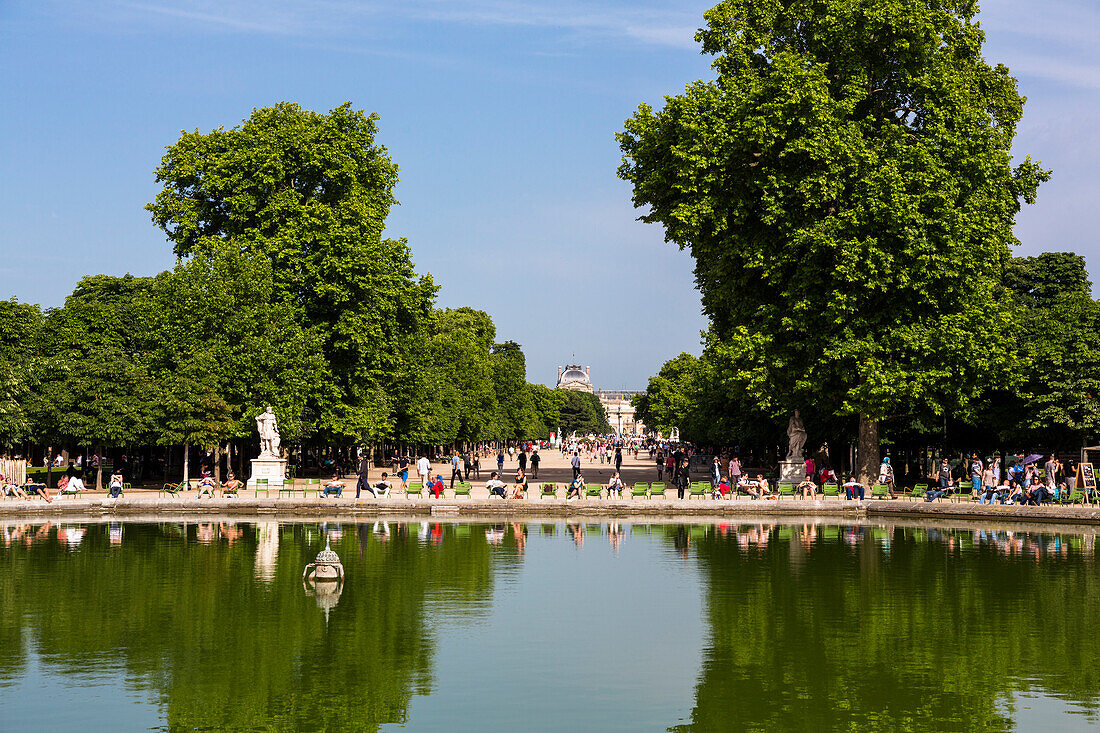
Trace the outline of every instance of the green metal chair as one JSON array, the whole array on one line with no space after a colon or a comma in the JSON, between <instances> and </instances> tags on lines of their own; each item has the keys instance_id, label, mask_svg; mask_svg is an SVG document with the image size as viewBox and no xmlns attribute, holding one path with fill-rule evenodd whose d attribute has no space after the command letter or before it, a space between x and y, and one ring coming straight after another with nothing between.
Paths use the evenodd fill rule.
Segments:
<instances>
[{"instance_id":1,"label":"green metal chair","mask_svg":"<svg viewBox=\"0 0 1100 733\"><path fill-rule=\"evenodd\" d=\"M907 493L907 498L922 501L926 498L926 494L928 490L928 484L917 484Z\"/></svg>"},{"instance_id":2,"label":"green metal chair","mask_svg":"<svg viewBox=\"0 0 1100 733\"><path fill-rule=\"evenodd\" d=\"M1082 490L1074 489L1066 495L1064 493L1057 503L1070 505L1079 503L1083 504L1086 497Z\"/></svg>"},{"instance_id":3,"label":"green metal chair","mask_svg":"<svg viewBox=\"0 0 1100 733\"><path fill-rule=\"evenodd\" d=\"M454 492L454 497L463 496L471 499L471 492L472 486L470 483L462 482L455 483Z\"/></svg>"},{"instance_id":4,"label":"green metal chair","mask_svg":"<svg viewBox=\"0 0 1100 733\"><path fill-rule=\"evenodd\" d=\"M179 493L185 489L185 484L181 482L179 483L165 483L158 492L158 498L167 494L167 495L178 496Z\"/></svg>"},{"instance_id":5,"label":"green metal chair","mask_svg":"<svg viewBox=\"0 0 1100 733\"><path fill-rule=\"evenodd\" d=\"M690 499L696 497L703 498L703 499L707 498L710 490L710 484L703 482L692 482L689 486L689 492L687 498Z\"/></svg>"},{"instance_id":6,"label":"green metal chair","mask_svg":"<svg viewBox=\"0 0 1100 733\"><path fill-rule=\"evenodd\" d=\"M278 488L277 493L277 498L281 498L284 494L288 494L292 499L296 490L293 480L287 480L283 485Z\"/></svg>"},{"instance_id":7,"label":"green metal chair","mask_svg":"<svg viewBox=\"0 0 1100 733\"><path fill-rule=\"evenodd\" d=\"M842 488L839 481L829 481L824 484L822 488L823 494L826 497L832 496L839 499L842 494Z\"/></svg>"},{"instance_id":8,"label":"green metal chair","mask_svg":"<svg viewBox=\"0 0 1100 733\"><path fill-rule=\"evenodd\" d=\"M603 491L603 486L599 484L590 483L585 485L585 496L600 499Z\"/></svg>"},{"instance_id":9,"label":"green metal chair","mask_svg":"<svg viewBox=\"0 0 1100 733\"><path fill-rule=\"evenodd\" d=\"M409 482L406 489L406 498L411 500L414 494L419 498L423 498L424 487L422 482Z\"/></svg>"},{"instance_id":10,"label":"green metal chair","mask_svg":"<svg viewBox=\"0 0 1100 733\"><path fill-rule=\"evenodd\" d=\"M265 495L265 497L269 498L269 480L265 478L253 479L252 481L254 492L254 498L257 498L261 490Z\"/></svg>"},{"instance_id":11,"label":"green metal chair","mask_svg":"<svg viewBox=\"0 0 1100 733\"><path fill-rule=\"evenodd\" d=\"M634 484L631 488L629 495L632 499L636 497L647 497L650 489L650 484L638 482Z\"/></svg>"},{"instance_id":12,"label":"green metal chair","mask_svg":"<svg viewBox=\"0 0 1100 733\"><path fill-rule=\"evenodd\" d=\"M649 485L649 498L658 497L664 500L665 496L666 486L664 482L655 482Z\"/></svg>"},{"instance_id":13,"label":"green metal chair","mask_svg":"<svg viewBox=\"0 0 1100 733\"><path fill-rule=\"evenodd\" d=\"M542 483L540 490L540 499L548 497L552 498L556 498L557 492L557 486L553 483Z\"/></svg>"},{"instance_id":14,"label":"green metal chair","mask_svg":"<svg viewBox=\"0 0 1100 733\"><path fill-rule=\"evenodd\" d=\"M789 482L778 482L776 485L776 489L778 498L783 498L784 496L795 498L795 488L793 483Z\"/></svg>"},{"instance_id":15,"label":"green metal chair","mask_svg":"<svg viewBox=\"0 0 1100 733\"><path fill-rule=\"evenodd\" d=\"M872 486L871 495L871 499L885 499L889 498L888 491L889 488L887 484L881 483L876 483Z\"/></svg>"},{"instance_id":16,"label":"green metal chair","mask_svg":"<svg viewBox=\"0 0 1100 733\"><path fill-rule=\"evenodd\" d=\"M972 485L966 484L967 485L958 487L955 492L951 494L951 500L956 503L970 503L974 498L972 494Z\"/></svg>"},{"instance_id":17,"label":"green metal chair","mask_svg":"<svg viewBox=\"0 0 1100 733\"><path fill-rule=\"evenodd\" d=\"M321 479L319 478L305 479L305 486L301 489L302 493L303 499L309 494L312 493L319 499L321 495Z\"/></svg>"}]
</instances>

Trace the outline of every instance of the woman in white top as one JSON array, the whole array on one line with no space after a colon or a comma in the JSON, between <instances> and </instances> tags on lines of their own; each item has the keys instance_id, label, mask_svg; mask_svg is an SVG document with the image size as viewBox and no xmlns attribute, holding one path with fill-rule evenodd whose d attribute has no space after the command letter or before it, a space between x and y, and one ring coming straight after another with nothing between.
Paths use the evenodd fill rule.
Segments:
<instances>
[{"instance_id":1,"label":"woman in white top","mask_svg":"<svg viewBox=\"0 0 1100 733\"><path fill-rule=\"evenodd\" d=\"M607 486L607 494L609 499L614 491L616 493L618 498L622 499L622 491L624 487L623 481L621 480L619 472L617 471L613 473L613 474Z\"/></svg>"}]
</instances>

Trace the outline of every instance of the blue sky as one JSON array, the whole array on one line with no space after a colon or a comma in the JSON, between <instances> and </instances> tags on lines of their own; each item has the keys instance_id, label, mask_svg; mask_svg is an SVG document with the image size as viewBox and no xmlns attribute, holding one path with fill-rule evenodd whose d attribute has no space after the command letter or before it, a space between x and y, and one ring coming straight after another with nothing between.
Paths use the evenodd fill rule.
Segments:
<instances>
[{"instance_id":1,"label":"blue sky","mask_svg":"<svg viewBox=\"0 0 1100 733\"><path fill-rule=\"evenodd\" d=\"M710 2L519 0L299 0L0 0L0 296L58 306L84 273L151 274L172 266L171 250L142 207L157 194L151 171L180 131L236 125L255 108L286 99L323 112L345 101L381 115L381 140L401 168L397 207L389 220L388 235L408 237L419 269L441 284L440 305L481 307L494 317L500 338L523 344L530 381L553 383L557 365L572 359L590 365L597 387L640 389L664 361L685 350L698 353L702 319L689 256L664 243L661 229L636 222L628 185L614 177L620 156L613 135L640 102L659 103L710 70L691 38ZM1097 203L1100 193L1100 6L1093 0L985 0L981 18L988 35L986 58L1008 64L1029 99L1015 149L1039 157L1056 175L1017 222L1022 254L1068 249L1087 256L1093 281L1100 280Z\"/></svg>"}]
</instances>

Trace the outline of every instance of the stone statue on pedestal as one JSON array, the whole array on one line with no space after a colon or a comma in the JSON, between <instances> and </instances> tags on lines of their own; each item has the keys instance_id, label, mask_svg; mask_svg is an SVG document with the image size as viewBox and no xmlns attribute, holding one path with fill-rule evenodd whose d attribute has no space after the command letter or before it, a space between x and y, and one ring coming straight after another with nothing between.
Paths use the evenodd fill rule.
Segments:
<instances>
[{"instance_id":1,"label":"stone statue on pedestal","mask_svg":"<svg viewBox=\"0 0 1100 733\"><path fill-rule=\"evenodd\" d=\"M280 444L281 440L275 415L269 405L256 419L260 442L260 457L279 457Z\"/></svg>"},{"instance_id":2,"label":"stone statue on pedestal","mask_svg":"<svg viewBox=\"0 0 1100 733\"><path fill-rule=\"evenodd\" d=\"M803 449L807 439L807 435L799 411L796 409L790 419L787 431L789 442L789 451L786 460L788 462L800 462L804 461Z\"/></svg>"}]
</instances>

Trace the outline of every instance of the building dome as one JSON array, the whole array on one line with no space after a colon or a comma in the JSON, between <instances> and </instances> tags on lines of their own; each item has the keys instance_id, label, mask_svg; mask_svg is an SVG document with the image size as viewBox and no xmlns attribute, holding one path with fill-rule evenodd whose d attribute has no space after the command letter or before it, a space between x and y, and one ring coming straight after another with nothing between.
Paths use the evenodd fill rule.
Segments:
<instances>
[{"instance_id":1,"label":"building dome","mask_svg":"<svg viewBox=\"0 0 1100 733\"><path fill-rule=\"evenodd\" d=\"M563 369L559 366L559 375L556 387L559 389L564 389L576 391L593 392L593 388L587 368L583 368L579 365L568 365Z\"/></svg>"}]
</instances>

